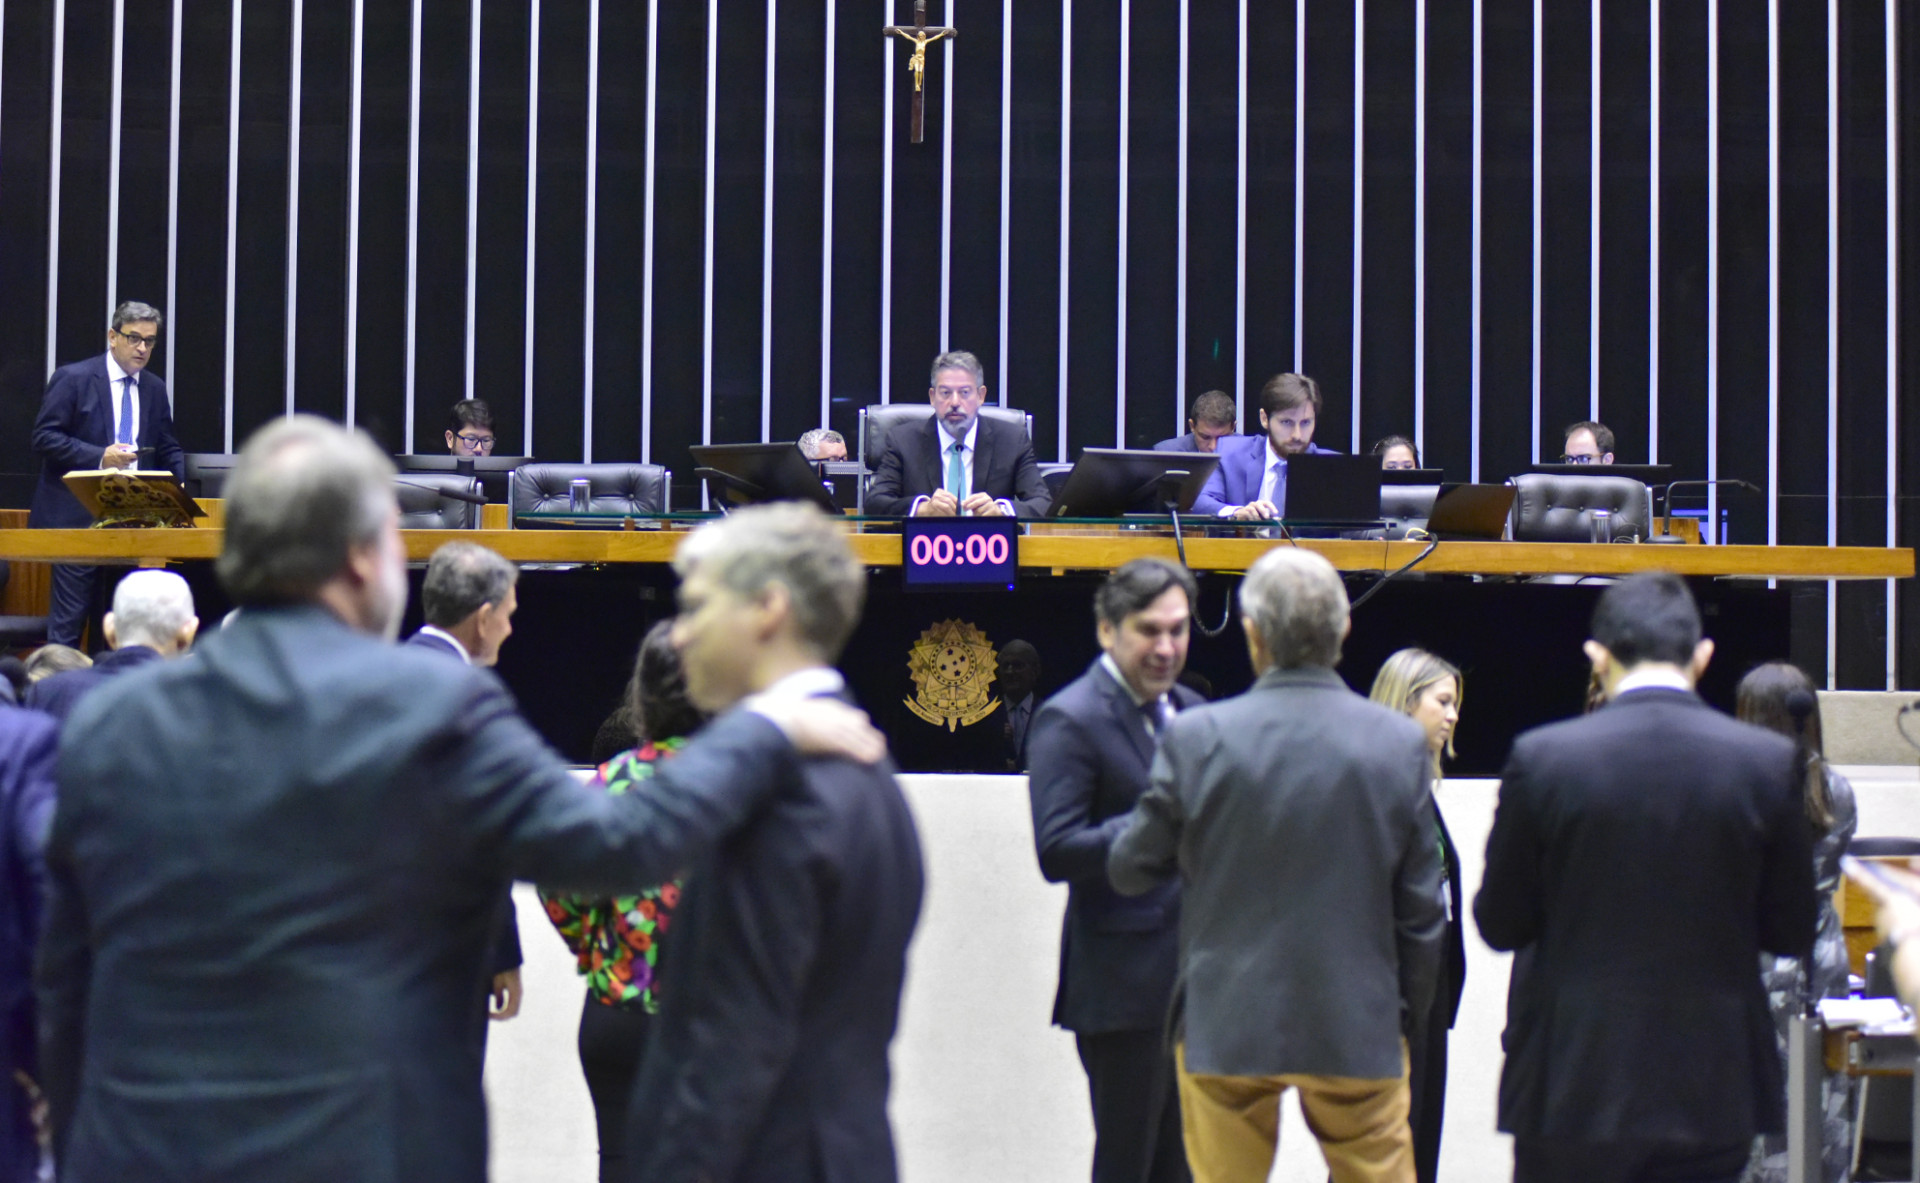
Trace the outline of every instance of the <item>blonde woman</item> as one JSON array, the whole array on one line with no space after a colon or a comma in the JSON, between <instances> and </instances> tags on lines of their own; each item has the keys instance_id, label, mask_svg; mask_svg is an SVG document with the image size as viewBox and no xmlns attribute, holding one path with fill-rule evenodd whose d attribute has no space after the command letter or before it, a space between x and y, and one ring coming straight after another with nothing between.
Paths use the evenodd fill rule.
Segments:
<instances>
[{"instance_id":1,"label":"blonde woman","mask_svg":"<svg viewBox=\"0 0 1920 1183\"><path fill-rule=\"evenodd\" d=\"M1455 1021L1466 970L1459 861L1436 799L1436 841L1441 849L1445 871L1443 887L1447 921L1439 976L1429 1014L1416 1024L1410 1047L1411 1124L1419 1183L1434 1183L1443 1122L1449 1032ZM1442 777L1442 756L1453 756L1453 733L1458 721L1463 685L1458 667L1422 649L1408 648L1392 654L1379 670L1370 693L1371 700L1409 715L1426 729L1435 787Z\"/></svg>"}]
</instances>

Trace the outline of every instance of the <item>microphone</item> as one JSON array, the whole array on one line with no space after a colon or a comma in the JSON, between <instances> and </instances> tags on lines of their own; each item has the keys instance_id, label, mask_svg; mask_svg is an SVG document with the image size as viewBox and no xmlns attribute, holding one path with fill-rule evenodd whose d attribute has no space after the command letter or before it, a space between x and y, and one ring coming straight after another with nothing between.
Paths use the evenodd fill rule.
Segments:
<instances>
[{"instance_id":1,"label":"microphone","mask_svg":"<svg viewBox=\"0 0 1920 1183\"><path fill-rule=\"evenodd\" d=\"M1736 478L1722 478L1713 480L1685 480L1652 487L1658 502L1664 505L1665 511L1662 515L1661 533L1652 536L1648 541L1658 543L1678 543L1682 540L1670 532L1670 521L1672 514L1671 493L1675 488L1694 487L1706 488L1725 485L1736 487L1758 494L1762 493L1761 489L1750 482Z\"/></svg>"},{"instance_id":2,"label":"microphone","mask_svg":"<svg viewBox=\"0 0 1920 1183\"><path fill-rule=\"evenodd\" d=\"M439 496L475 505L483 505L488 504L487 498L482 494L435 486L408 480L403 477L395 477L395 483L435 493Z\"/></svg>"}]
</instances>

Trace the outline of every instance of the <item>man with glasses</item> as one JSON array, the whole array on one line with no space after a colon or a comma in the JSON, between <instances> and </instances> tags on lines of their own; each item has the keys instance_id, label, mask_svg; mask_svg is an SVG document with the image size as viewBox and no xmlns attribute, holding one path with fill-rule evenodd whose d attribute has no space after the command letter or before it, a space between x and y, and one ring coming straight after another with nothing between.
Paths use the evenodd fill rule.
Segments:
<instances>
[{"instance_id":1,"label":"man with glasses","mask_svg":"<svg viewBox=\"0 0 1920 1183\"><path fill-rule=\"evenodd\" d=\"M449 454L459 457L476 457L491 456L497 442L494 430L492 413L487 403L478 399L468 399L455 403L451 410L445 438Z\"/></svg>"},{"instance_id":2,"label":"man with glasses","mask_svg":"<svg viewBox=\"0 0 1920 1183\"><path fill-rule=\"evenodd\" d=\"M33 430L32 447L43 463L31 504L29 526L40 528L85 528L92 524L92 515L64 485L62 477L74 470L117 469L169 470L178 481L185 477L184 453L175 435L166 383L158 375L145 372L156 347L163 315L149 304L129 300L113 310L106 354L60 367L51 376ZM98 590L97 567L56 563L52 569L48 642L77 647Z\"/></svg>"},{"instance_id":3,"label":"man with glasses","mask_svg":"<svg viewBox=\"0 0 1920 1183\"><path fill-rule=\"evenodd\" d=\"M1611 430L1599 422L1581 421L1566 428L1561 462L1568 464L1593 465L1610 465L1614 463L1615 436Z\"/></svg>"},{"instance_id":4,"label":"man with glasses","mask_svg":"<svg viewBox=\"0 0 1920 1183\"><path fill-rule=\"evenodd\" d=\"M929 393L933 414L928 421L899 425L888 433L866 499L867 512L882 516L996 516L1043 517L1051 501L1028 439L1018 427L979 416L986 394L981 364L971 352L957 351L941 354L933 363Z\"/></svg>"}]
</instances>

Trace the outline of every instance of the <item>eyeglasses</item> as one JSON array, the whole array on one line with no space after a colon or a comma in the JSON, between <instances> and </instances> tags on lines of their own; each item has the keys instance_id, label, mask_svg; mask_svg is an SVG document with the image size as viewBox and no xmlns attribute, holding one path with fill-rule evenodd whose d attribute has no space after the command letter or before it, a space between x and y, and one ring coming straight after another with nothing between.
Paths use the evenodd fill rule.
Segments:
<instances>
[{"instance_id":1,"label":"eyeglasses","mask_svg":"<svg viewBox=\"0 0 1920 1183\"><path fill-rule=\"evenodd\" d=\"M455 437L474 451L490 451L497 442L495 437L470 435L462 433Z\"/></svg>"},{"instance_id":2,"label":"eyeglasses","mask_svg":"<svg viewBox=\"0 0 1920 1183\"><path fill-rule=\"evenodd\" d=\"M1563 454L1560 459L1560 463L1575 465L1589 465L1598 463L1599 459L1598 455L1586 454L1577 455L1571 454Z\"/></svg>"},{"instance_id":3,"label":"eyeglasses","mask_svg":"<svg viewBox=\"0 0 1920 1183\"><path fill-rule=\"evenodd\" d=\"M122 332L115 330L116 334L136 349L151 349L158 339L157 335L146 336Z\"/></svg>"}]
</instances>

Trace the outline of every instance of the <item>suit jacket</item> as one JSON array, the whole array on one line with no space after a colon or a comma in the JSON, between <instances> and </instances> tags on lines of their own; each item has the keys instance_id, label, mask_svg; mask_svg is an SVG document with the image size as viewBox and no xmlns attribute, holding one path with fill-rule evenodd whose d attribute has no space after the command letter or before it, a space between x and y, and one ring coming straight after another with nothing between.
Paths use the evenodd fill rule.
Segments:
<instances>
[{"instance_id":1,"label":"suit jacket","mask_svg":"<svg viewBox=\"0 0 1920 1183\"><path fill-rule=\"evenodd\" d=\"M1475 916L1484 939L1497 950L1530 949L1530 966L1512 981L1498 1128L1519 1135L1594 1141L1643 1140L1728 1143L1783 1129L1784 1083L1766 998L1756 968L1762 950L1805 957L1812 944L1817 900L1794 745L1782 737L1727 719L1688 692L1651 688L1627 692L1591 715L1529 731L1517 739L1503 774Z\"/></svg>"},{"instance_id":2,"label":"suit jacket","mask_svg":"<svg viewBox=\"0 0 1920 1183\"><path fill-rule=\"evenodd\" d=\"M30 506L29 526L52 528L83 528L92 525L93 517L61 481L68 471L99 468L103 450L114 442L114 383L109 381L110 354L104 354L54 370L33 428L32 447L43 463ZM137 388L140 400L138 446L154 448L153 456L138 465L144 469L165 468L179 480L185 479L184 454L175 436L166 382L150 370L140 372Z\"/></svg>"},{"instance_id":3,"label":"suit jacket","mask_svg":"<svg viewBox=\"0 0 1920 1183\"><path fill-rule=\"evenodd\" d=\"M1188 452L1200 450L1194 432L1189 432L1170 439L1159 441L1153 446L1153 450L1160 451L1167 451Z\"/></svg>"},{"instance_id":4,"label":"suit jacket","mask_svg":"<svg viewBox=\"0 0 1920 1183\"><path fill-rule=\"evenodd\" d=\"M1228 506L1242 506L1258 500L1264 478L1268 449L1267 435L1261 434L1222 437L1218 445L1219 462L1195 501L1191 512L1201 515L1215 515ZM1283 465L1273 499L1284 517L1286 470ZM1308 454L1338 454L1316 444L1309 444Z\"/></svg>"},{"instance_id":5,"label":"suit jacket","mask_svg":"<svg viewBox=\"0 0 1920 1183\"><path fill-rule=\"evenodd\" d=\"M1446 872L1445 888L1448 913L1442 938L1441 956L1432 1006L1428 1014L1449 1029L1454 1028L1462 996L1467 969L1464 935L1465 904L1462 893L1461 871L1458 853L1436 801L1435 818L1439 841L1444 855Z\"/></svg>"},{"instance_id":6,"label":"suit jacket","mask_svg":"<svg viewBox=\"0 0 1920 1183\"><path fill-rule=\"evenodd\" d=\"M384 1183L484 1183L487 1153L479 1045L469 1035L485 1000L477 990L501 892L511 877L607 895L661 882L699 856L791 774L792 749L769 722L738 710L718 719L640 793L611 796L580 784L526 722L494 675L351 630L319 606L253 607L197 646L195 656L118 678L86 698L63 733L58 771L61 795L48 854L52 901L38 974L43 1058L67 1183L152 1177L247 1183L335 1178Z\"/></svg>"},{"instance_id":7,"label":"suit jacket","mask_svg":"<svg viewBox=\"0 0 1920 1183\"><path fill-rule=\"evenodd\" d=\"M108 680L163 659L158 651L146 645L131 645L99 654L92 666L54 673L29 687L26 705L50 715L63 724L83 697Z\"/></svg>"},{"instance_id":8,"label":"suit jacket","mask_svg":"<svg viewBox=\"0 0 1920 1183\"><path fill-rule=\"evenodd\" d=\"M1150 786L1111 849L1109 872L1121 892L1141 893L1177 870L1183 887L1179 997L1187 1068L1194 1073L1245 1076L1308 1074L1380 1079L1402 1075L1402 1032L1429 1007L1442 936L1441 871L1425 732L1415 721L1354 694L1331 669L1269 670L1243 695L1186 712L1175 719L1154 763Z\"/></svg>"},{"instance_id":9,"label":"suit jacket","mask_svg":"<svg viewBox=\"0 0 1920 1183\"><path fill-rule=\"evenodd\" d=\"M901 424L888 433L866 500L867 512L880 516L909 514L915 498L929 495L946 484L942 451L949 438L934 417L921 422ZM1019 428L983 417L978 417L972 488L996 499L1012 501L1018 517L1043 517L1051 500L1028 440Z\"/></svg>"},{"instance_id":10,"label":"suit jacket","mask_svg":"<svg viewBox=\"0 0 1920 1183\"><path fill-rule=\"evenodd\" d=\"M489 990L493 977L523 965L523 952L518 932L517 913L509 885L500 904L501 917L489 956L486 977ZM467 664L467 655L446 639L423 630L417 631L406 639L405 645L452 658Z\"/></svg>"},{"instance_id":11,"label":"suit jacket","mask_svg":"<svg viewBox=\"0 0 1920 1183\"><path fill-rule=\"evenodd\" d=\"M27 1183L37 1177L38 1149L34 1141L25 1094L12 1080L15 1070L39 1079L31 966L43 918L46 890L43 850L55 800L54 767L59 725L40 713L11 706L0 706L0 1183Z\"/></svg>"},{"instance_id":12,"label":"suit jacket","mask_svg":"<svg viewBox=\"0 0 1920 1183\"><path fill-rule=\"evenodd\" d=\"M1118 894L1107 879L1109 848L1147 787L1156 745L1128 691L1096 660L1084 674L1048 700L1034 717L1029 736L1029 788L1040 871L1049 882L1068 882L1070 892L1062 930L1059 982L1051 1020L1059 1026L1084 1034L1163 1028L1179 962L1180 884L1168 880L1137 898ZM1182 685L1169 692L1181 711L1201 704L1200 696Z\"/></svg>"},{"instance_id":13,"label":"suit jacket","mask_svg":"<svg viewBox=\"0 0 1920 1183\"><path fill-rule=\"evenodd\" d=\"M894 1183L897 1168L886 1108L890 1081L888 1049L896 1028L907 946L917 919L923 888L921 854L913 822L889 764L867 767L834 759L800 763L794 782L742 829L691 869L661 970L670 979L630 1101L628 1155L638 1164L631 1177L654 1183L750 1181L769 1183Z\"/></svg>"}]
</instances>

